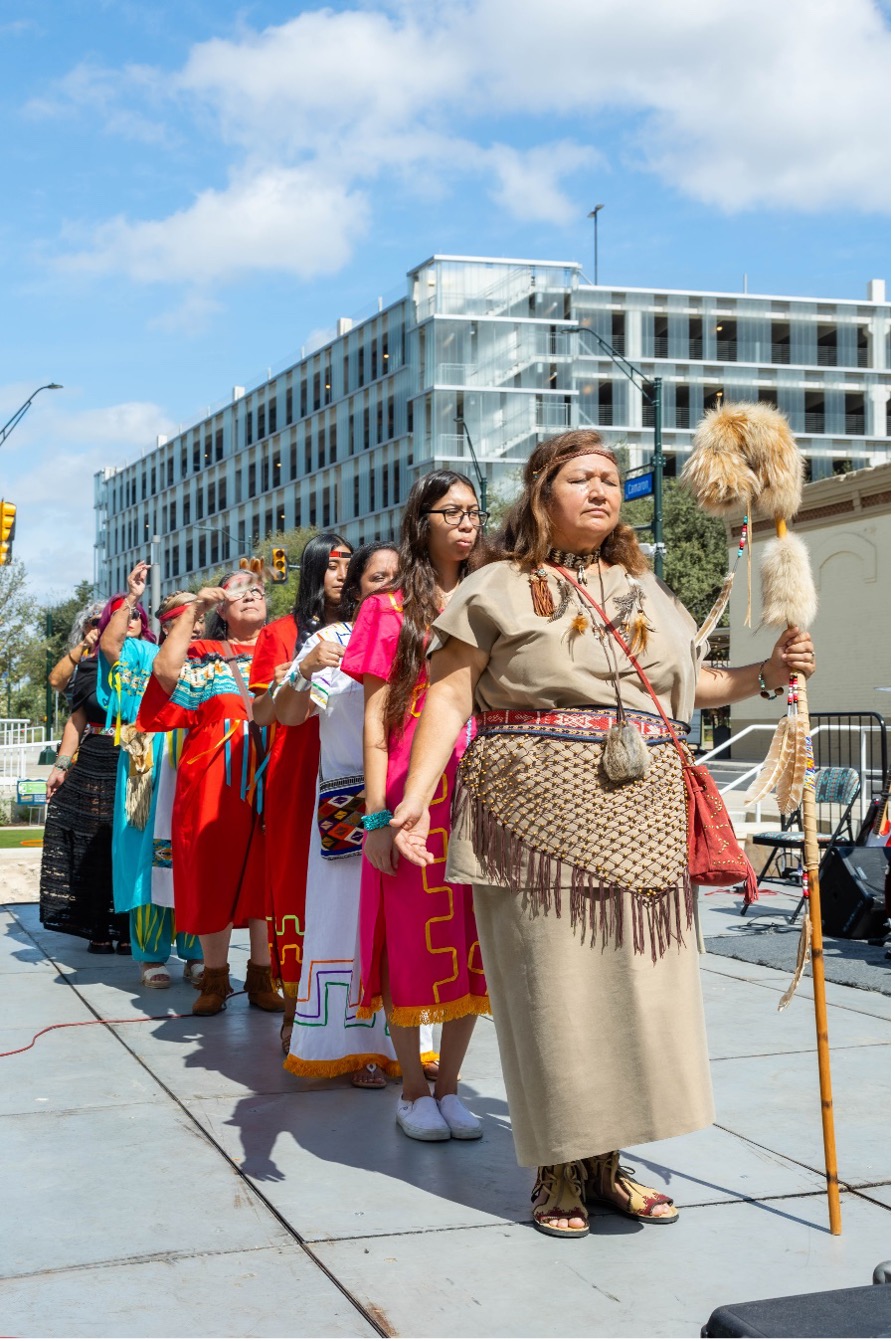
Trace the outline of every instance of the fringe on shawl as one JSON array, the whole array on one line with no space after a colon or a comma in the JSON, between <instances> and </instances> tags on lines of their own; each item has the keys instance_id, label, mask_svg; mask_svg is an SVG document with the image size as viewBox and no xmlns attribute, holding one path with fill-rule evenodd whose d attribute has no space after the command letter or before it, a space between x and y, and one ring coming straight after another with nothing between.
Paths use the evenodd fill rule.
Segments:
<instances>
[{"instance_id":1,"label":"fringe on shawl","mask_svg":"<svg viewBox=\"0 0 895 1341\"><path fill-rule=\"evenodd\" d=\"M678 883L661 890L640 891L623 888L571 863L530 847L500 822L484 803L474 798L458 776L454 800L453 826L471 821L472 849L492 883L516 889L532 892L531 917L549 913L552 907L557 917L562 916L563 872L570 872L569 896L572 931L580 931L582 944L589 928L591 945L621 949L624 942L624 901L630 900L634 954L646 954L647 943L653 964L674 944L681 946L684 932L693 926L693 897L690 876L685 867Z\"/></svg>"}]
</instances>

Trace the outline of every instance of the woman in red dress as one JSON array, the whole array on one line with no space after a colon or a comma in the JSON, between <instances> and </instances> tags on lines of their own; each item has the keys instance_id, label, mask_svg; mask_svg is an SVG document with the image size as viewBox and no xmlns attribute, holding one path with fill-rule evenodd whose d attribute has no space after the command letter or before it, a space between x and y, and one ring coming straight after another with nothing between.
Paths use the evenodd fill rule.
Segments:
<instances>
[{"instance_id":1,"label":"woman in red dress","mask_svg":"<svg viewBox=\"0 0 895 1341\"><path fill-rule=\"evenodd\" d=\"M334 532L324 532L310 539L302 553L300 577L293 612L265 626L258 636L251 664L250 687L254 695L253 714L255 722L268 729L271 737L266 775L265 833L268 933L272 972L284 991L285 1007L281 1033L282 1052L288 1055L301 971L309 842L314 810L319 759L319 721L316 715L300 726L285 726L276 722L271 692L282 679L300 646L313 632L337 619L342 588L352 547Z\"/></svg>"},{"instance_id":2,"label":"woman in red dress","mask_svg":"<svg viewBox=\"0 0 895 1341\"><path fill-rule=\"evenodd\" d=\"M170 632L155 661L140 709L137 728L153 731L188 730L178 771L172 822L174 889L178 931L199 935L205 966L201 992L192 1013L209 1016L223 1010L230 992L228 955L232 927L248 927L251 945L245 986L250 1003L268 1011L281 1011L284 1003L272 987L267 948L262 812L264 788L264 735L249 722L250 697L247 682L253 650L267 613L263 586L256 574L242 570L228 575L217 588L205 588L172 619ZM191 640L197 608L217 611L211 639Z\"/></svg>"}]
</instances>

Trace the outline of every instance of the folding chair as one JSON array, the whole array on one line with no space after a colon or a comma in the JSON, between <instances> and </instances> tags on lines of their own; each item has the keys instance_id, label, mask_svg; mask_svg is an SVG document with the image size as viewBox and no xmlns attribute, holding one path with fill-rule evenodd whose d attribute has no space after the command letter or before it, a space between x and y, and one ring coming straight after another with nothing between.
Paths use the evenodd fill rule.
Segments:
<instances>
[{"instance_id":1,"label":"folding chair","mask_svg":"<svg viewBox=\"0 0 895 1341\"><path fill-rule=\"evenodd\" d=\"M819 817L818 843L823 852L821 866L831 846L843 839L853 843L851 813L860 790L860 777L855 769L843 767L821 767L815 773L815 793ZM789 878L785 873L791 870L801 884L802 850L804 839L801 812L798 808L788 817L781 816L779 829L753 835L752 842L757 846L770 847L771 851L758 877L759 885L775 861L779 861L781 853L792 852L797 853L797 864L794 868L781 867L781 878ZM789 921L795 921L802 907L802 898ZM739 913L744 916L749 905L745 899ZM825 831L821 831L820 824L826 825Z\"/></svg>"}]
</instances>

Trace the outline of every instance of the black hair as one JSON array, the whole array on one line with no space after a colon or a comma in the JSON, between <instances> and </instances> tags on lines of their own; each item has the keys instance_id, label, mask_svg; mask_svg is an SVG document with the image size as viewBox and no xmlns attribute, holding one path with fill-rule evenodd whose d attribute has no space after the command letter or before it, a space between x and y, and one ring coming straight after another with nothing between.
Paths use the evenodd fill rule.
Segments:
<instances>
[{"instance_id":1,"label":"black hair","mask_svg":"<svg viewBox=\"0 0 895 1341\"><path fill-rule=\"evenodd\" d=\"M310 635L324 625L325 613L324 577L328 569L330 553L333 548L343 548L351 551L353 547L335 532L327 531L318 534L308 541L301 555L299 580L293 612L297 632L296 653Z\"/></svg>"},{"instance_id":2,"label":"black hair","mask_svg":"<svg viewBox=\"0 0 895 1341\"><path fill-rule=\"evenodd\" d=\"M352 622L356 617L361 600L361 580L371 557L374 553L384 550L388 550L397 556L400 552L398 546L390 541L366 543L355 550L349 562L342 591L339 612L340 618L347 622Z\"/></svg>"},{"instance_id":3,"label":"black hair","mask_svg":"<svg viewBox=\"0 0 895 1341\"><path fill-rule=\"evenodd\" d=\"M433 471L417 479L410 490L402 519L399 554L400 573L391 590L400 589L403 594L403 618L385 705L385 723L389 732L403 730L425 653L425 646L432 623L440 612L437 594L437 579L429 552L430 525L429 510L455 485L465 486L476 499L475 487L465 475L446 469ZM476 568L487 553L487 543L480 528L469 556L459 567L460 580Z\"/></svg>"}]
</instances>

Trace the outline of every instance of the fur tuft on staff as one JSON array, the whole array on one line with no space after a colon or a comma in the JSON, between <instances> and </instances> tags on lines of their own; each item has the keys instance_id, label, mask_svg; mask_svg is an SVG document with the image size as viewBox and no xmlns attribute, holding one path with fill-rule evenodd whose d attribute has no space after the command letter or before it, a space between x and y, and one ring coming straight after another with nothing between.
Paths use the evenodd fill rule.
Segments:
<instances>
[{"instance_id":1,"label":"fur tuft on staff","mask_svg":"<svg viewBox=\"0 0 895 1341\"><path fill-rule=\"evenodd\" d=\"M797 513L801 503L804 474L804 464L786 418L776 407L762 402L748 405L748 444L747 453L749 464L760 482L760 489L754 503L755 515L790 521Z\"/></svg>"},{"instance_id":2,"label":"fur tuft on staff","mask_svg":"<svg viewBox=\"0 0 895 1341\"><path fill-rule=\"evenodd\" d=\"M693 448L681 475L682 482L694 496L699 506L711 515L724 518L733 510L743 511L750 507L761 492L761 485L750 464L751 413L756 406L749 404L729 403L707 412L699 424L693 437Z\"/></svg>"},{"instance_id":3,"label":"fur tuft on staff","mask_svg":"<svg viewBox=\"0 0 895 1341\"><path fill-rule=\"evenodd\" d=\"M769 541L765 547L761 561L761 574L763 601L762 614L764 625L794 627L804 630L809 628L817 614L817 597L808 551L803 541L790 531Z\"/></svg>"}]
</instances>

